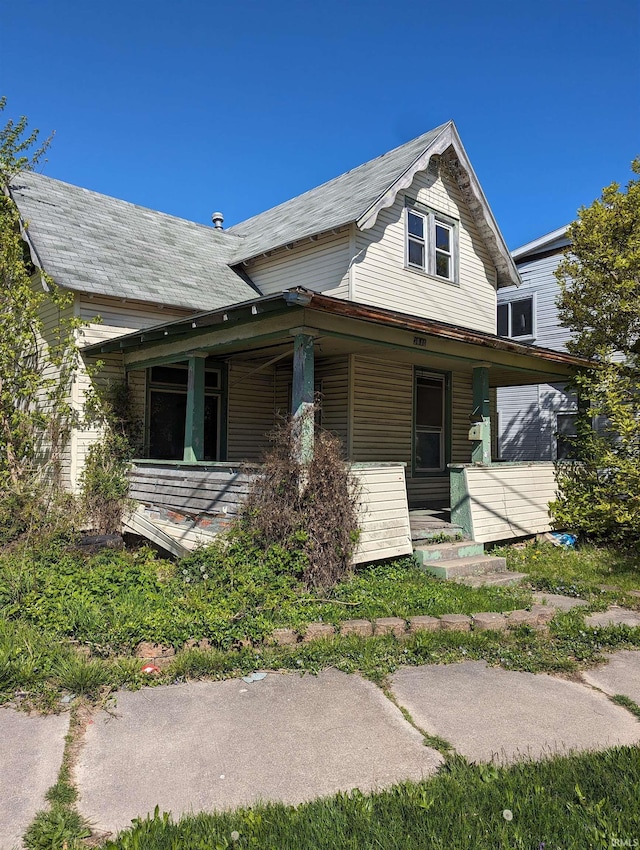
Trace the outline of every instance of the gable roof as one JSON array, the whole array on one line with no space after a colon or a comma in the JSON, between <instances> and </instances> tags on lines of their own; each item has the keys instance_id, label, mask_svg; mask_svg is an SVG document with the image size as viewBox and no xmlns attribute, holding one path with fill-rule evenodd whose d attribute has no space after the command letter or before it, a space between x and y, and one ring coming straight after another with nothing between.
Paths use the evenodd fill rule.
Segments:
<instances>
[{"instance_id":1,"label":"gable roof","mask_svg":"<svg viewBox=\"0 0 640 850\"><path fill-rule=\"evenodd\" d=\"M403 145L275 207L232 226L227 232L243 237L235 259L240 262L299 239L304 238L342 226L358 219L424 151L448 125L444 124Z\"/></svg>"},{"instance_id":2,"label":"gable roof","mask_svg":"<svg viewBox=\"0 0 640 850\"><path fill-rule=\"evenodd\" d=\"M569 224L553 231L523 245L513 251L512 255L515 261L519 262L541 253L553 252L557 252L569 245L570 241L567 236Z\"/></svg>"},{"instance_id":3,"label":"gable roof","mask_svg":"<svg viewBox=\"0 0 640 850\"><path fill-rule=\"evenodd\" d=\"M253 298L259 293L246 276L228 266L239 240L230 233L171 216L59 181L33 172L24 172L12 179L9 190L28 228L26 234L32 250L34 263L53 277L57 284L76 291L188 308L193 310L214 309Z\"/></svg>"},{"instance_id":4,"label":"gable roof","mask_svg":"<svg viewBox=\"0 0 640 850\"><path fill-rule=\"evenodd\" d=\"M393 204L399 192L411 185L417 173L427 169L432 156L441 156L452 173L486 243L497 272L499 286L520 285L519 275L465 151L453 121L444 124L389 152L273 208L229 228L228 233L242 237L234 258L235 263L245 262L263 253L280 248L292 242L330 231L353 222L362 230L372 228L381 210Z\"/></svg>"}]
</instances>

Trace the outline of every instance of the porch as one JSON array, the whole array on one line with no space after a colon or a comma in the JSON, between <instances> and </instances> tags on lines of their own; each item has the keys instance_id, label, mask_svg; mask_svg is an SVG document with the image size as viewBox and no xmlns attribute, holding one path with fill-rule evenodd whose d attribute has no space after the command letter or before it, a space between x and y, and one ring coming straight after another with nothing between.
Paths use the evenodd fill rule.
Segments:
<instances>
[{"instance_id":1,"label":"porch","mask_svg":"<svg viewBox=\"0 0 640 850\"><path fill-rule=\"evenodd\" d=\"M528 513L519 506L536 501L538 493L548 494L552 465L537 473L517 475L495 460L495 388L503 386L566 380L582 362L566 354L529 347L484 334L296 289L129 335L85 349L85 355L120 359L145 433L144 457L135 463L131 495L146 506L190 518L189 539L224 526L243 490L247 465L258 464L278 418L288 413L302 420L299 454L303 460L313 453L314 421L306 413L319 400L315 424L335 433L341 441L345 458L356 469L396 469L395 491L384 475L372 490L385 496L366 511L377 514L378 551L390 536L383 512L399 510L399 489L408 528L408 512L436 504L452 511L452 519L468 537L486 541L542 531L549 519L540 500ZM399 534L395 554L412 540L407 529ZM480 508L498 520L493 525L479 518ZM370 548L367 558L389 557Z\"/></svg>"}]
</instances>

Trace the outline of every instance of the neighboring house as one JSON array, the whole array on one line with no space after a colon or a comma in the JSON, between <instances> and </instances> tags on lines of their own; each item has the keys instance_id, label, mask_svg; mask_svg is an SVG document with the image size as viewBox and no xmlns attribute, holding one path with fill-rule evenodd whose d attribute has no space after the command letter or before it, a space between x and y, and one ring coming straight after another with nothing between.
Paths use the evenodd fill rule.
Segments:
<instances>
[{"instance_id":1,"label":"neighboring house","mask_svg":"<svg viewBox=\"0 0 640 850\"><path fill-rule=\"evenodd\" d=\"M521 342L564 352L571 332L559 324L556 302L560 289L554 273L569 242L566 235L567 228L563 227L515 250L512 254L522 280L521 286L506 287L498 291L497 323L499 336ZM563 382L499 388L497 396L498 430L497 453L501 461L531 461L564 459L570 452L570 443L563 438L575 435L577 404L575 396L566 390Z\"/></svg>"},{"instance_id":2,"label":"neighboring house","mask_svg":"<svg viewBox=\"0 0 640 850\"><path fill-rule=\"evenodd\" d=\"M564 353L532 347L496 336L496 292L519 284L519 276L452 121L288 202L227 229L191 223L28 172L15 179L10 190L25 220L34 262L75 294L74 312L88 320L99 313L101 324L91 323L84 332L84 358L104 360L104 374L127 379L145 430L145 456L135 464L133 493L142 503L180 510L197 519L224 516L241 481L240 464L259 461L280 412L300 415L320 392L322 425L340 437L346 457L367 480L370 525L365 549L377 557L401 551L407 540L392 524L397 511L427 506L451 509L470 535L487 540L535 531L546 524L546 503L554 488L549 471L504 470L490 464L496 434L491 413L496 387L566 381L580 361ZM99 434L78 429L72 436L66 473L69 487L76 488L88 447ZM89 379L84 373L73 388L73 401L80 408ZM533 489L541 507L535 517L521 506L530 503ZM484 495L469 496L472 478Z\"/></svg>"}]
</instances>

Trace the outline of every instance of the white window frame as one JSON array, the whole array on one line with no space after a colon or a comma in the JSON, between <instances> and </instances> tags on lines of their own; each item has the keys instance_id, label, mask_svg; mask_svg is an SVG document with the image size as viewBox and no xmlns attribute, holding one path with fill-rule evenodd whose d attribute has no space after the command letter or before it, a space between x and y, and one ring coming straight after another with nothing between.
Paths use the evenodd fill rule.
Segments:
<instances>
[{"instance_id":1,"label":"white window frame","mask_svg":"<svg viewBox=\"0 0 640 850\"><path fill-rule=\"evenodd\" d=\"M501 307L508 307L508 332L506 338L512 339L516 341L531 342L535 340L537 336L537 297L535 292L521 297L515 297L508 301L504 301L498 302L496 310L496 331L498 323L497 314L497 309ZM531 334L513 335L512 318L512 305L519 302L527 300L531 300L532 326L532 330Z\"/></svg>"},{"instance_id":2,"label":"white window frame","mask_svg":"<svg viewBox=\"0 0 640 850\"><path fill-rule=\"evenodd\" d=\"M450 217L433 210L423 208L408 202L405 207L405 268L425 273L438 280L458 284L458 266L459 262L458 239L459 223ZM440 226L448 231L450 235L450 251L436 248L436 226ZM411 241L423 246L424 264L417 264L409 261L409 245ZM423 239L409 233L409 214L419 217L423 220ZM436 274L436 259L438 254L447 256L449 260L449 277Z\"/></svg>"},{"instance_id":3,"label":"white window frame","mask_svg":"<svg viewBox=\"0 0 640 850\"><path fill-rule=\"evenodd\" d=\"M413 454L413 471L419 475L443 473L446 469L447 460L446 456L447 448L447 375L440 373L435 373L417 367L414 371L414 395L413 438L414 445ZM417 421L417 403L418 381L421 377L436 381L440 384L442 389L441 426L420 426ZM440 463L439 467L424 467L418 466L416 450L417 437L418 433L430 433L439 435Z\"/></svg>"}]
</instances>

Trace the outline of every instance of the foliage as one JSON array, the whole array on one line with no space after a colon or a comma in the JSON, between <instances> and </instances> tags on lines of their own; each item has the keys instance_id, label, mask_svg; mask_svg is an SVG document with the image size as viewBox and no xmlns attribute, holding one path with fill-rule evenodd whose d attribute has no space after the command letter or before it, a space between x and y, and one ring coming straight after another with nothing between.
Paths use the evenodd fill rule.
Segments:
<instances>
[{"instance_id":1,"label":"foliage","mask_svg":"<svg viewBox=\"0 0 640 850\"><path fill-rule=\"evenodd\" d=\"M50 139L37 149L38 130L27 135L27 120L23 117L17 123L9 120L0 132L0 324L4 330L0 342L0 501L9 505L0 510L4 535L22 530L18 522L13 529L6 520L7 513L29 507L36 500L51 501L51 492L59 483L63 451L68 441L70 430L77 417L70 400L69 390L78 364L78 351L75 342L75 331L80 325L71 308L72 295L57 286L47 274L34 267L27 247L28 223L22 223L9 189L10 182L19 180L19 174L34 168L46 151ZM6 100L1 98L0 111L5 110Z\"/></svg>"},{"instance_id":2,"label":"foliage","mask_svg":"<svg viewBox=\"0 0 640 850\"><path fill-rule=\"evenodd\" d=\"M578 596L590 600L602 598L609 600L615 599L627 607L640 607L640 598L626 595L628 591L640 591L640 556L637 551L627 551L612 547L608 548L582 544L578 549L567 549L542 542L520 547L508 546L495 551L507 559L508 569L526 573L528 582L538 589L570 596ZM603 587L609 588L604 592Z\"/></svg>"},{"instance_id":3,"label":"foliage","mask_svg":"<svg viewBox=\"0 0 640 850\"><path fill-rule=\"evenodd\" d=\"M625 193L616 182L605 188L600 199L579 211L578 219L567 229L571 244L556 272L561 289L558 305L561 322L573 332L568 346L571 352L594 359L594 368L577 375L574 388L589 405L581 413L576 442L577 465L557 464L559 497L550 505L556 528L569 528L585 540L608 541L627 546L635 545L640 539L640 367L638 360L640 341L640 178L628 182ZM632 162L632 172L640 175L640 158ZM592 419L601 427L592 431Z\"/></svg>"},{"instance_id":4,"label":"foliage","mask_svg":"<svg viewBox=\"0 0 640 850\"><path fill-rule=\"evenodd\" d=\"M506 848L565 850L610 846L614 840L632 840L640 831L640 805L637 792L640 782L640 761L636 747L620 747L605 752L556 757L542 762L525 761L508 767L466 764L462 759L450 759L436 776L416 783L408 782L368 795L355 790L295 806L271 803L229 812L189 815L175 823L169 814L159 813L135 821L133 826L103 845L104 850L157 850L209 848L281 848L285 850L354 850L370 846L384 850L412 850L416 848Z\"/></svg>"},{"instance_id":5,"label":"foliage","mask_svg":"<svg viewBox=\"0 0 640 850\"><path fill-rule=\"evenodd\" d=\"M272 433L270 449L243 505L240 520L241 527L252 534L258 545L265 549L276 544L287 551L300 551L305 559L302 569L302 578L307 587L329 589L349 571L358 536L358 489L356 481L342 458L339 439L328 432L316 428L313 458L304 465L298 457L298 442L301 423L292 417ZM303 415L313 417L314 410L310 408Z\"/></svg>"},{"instance_id":6,"label":"foliage","mask_svg":"<svg viewBox=\"0 0 640 850\"><path fill-rule=\"evenodd\" d=\"M128 386L124 383L110 383L93 393L88 401L89 415L102 429L102 437L90 445L81 478L83 512L99 533L115 533L121 531L122 515L128 503L129 482L127 473L130 461L140 450L142 426L134 411Z\"/></svg>"}]
</instances>

